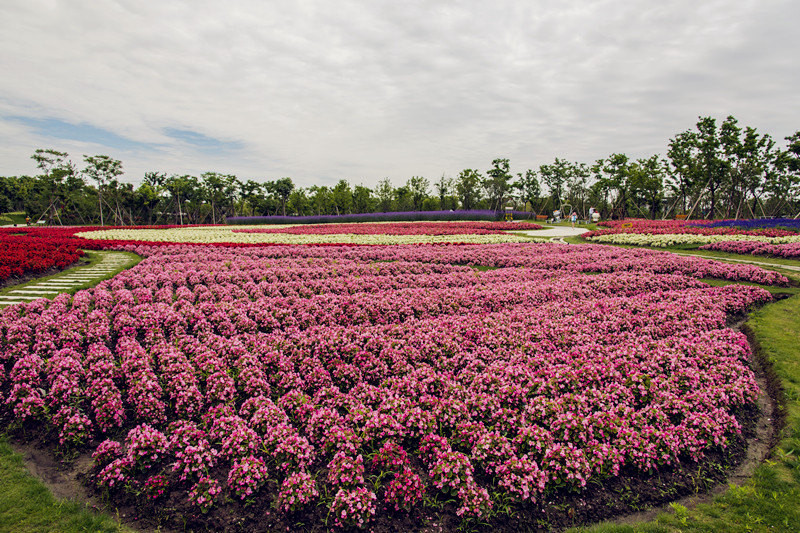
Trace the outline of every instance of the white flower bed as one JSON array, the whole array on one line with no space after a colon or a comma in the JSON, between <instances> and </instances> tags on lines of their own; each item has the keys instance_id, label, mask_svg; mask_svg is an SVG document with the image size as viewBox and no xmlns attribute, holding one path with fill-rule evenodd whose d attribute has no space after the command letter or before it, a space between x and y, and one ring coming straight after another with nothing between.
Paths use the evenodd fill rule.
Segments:
<instances>
[{"instance_id":1,"label":"white flower bed","mask_svg":"<svg viewBox=\"0 0 800 533\"><path fill-rule=\"evenodd\" d=\"M646 234L620 233L618 234L600 235L589 238L592 242L622 245L630 245L660 247L691 244L702 245L727 241L745 241L760 242L772 244L784 244L800 242L800 236L772 237L745 235L707 235L685 234Z\"/></svg>"},{"instance_id":2,"label":"white flower bed","mask_svg":"<svg viewBox=\"0 0 800 533\"><path fill-rule=\"evenodd\" d=\"M456 243L491 244L521 242L531 242L530 238L512 234L475 235L471 234L449 235L362 235L344 234L322 235L300 235L276 233L245 233L232 231L243 229L239 227L189 227L187 228L155 229L115 229L77 233L76 236L92 239L146 241L157 242L205 243L295 244L343 244L384 245L438 243ZM247 230L262 227L276 229L282 226L248 226Z\"/></svg>"}]
</instances>

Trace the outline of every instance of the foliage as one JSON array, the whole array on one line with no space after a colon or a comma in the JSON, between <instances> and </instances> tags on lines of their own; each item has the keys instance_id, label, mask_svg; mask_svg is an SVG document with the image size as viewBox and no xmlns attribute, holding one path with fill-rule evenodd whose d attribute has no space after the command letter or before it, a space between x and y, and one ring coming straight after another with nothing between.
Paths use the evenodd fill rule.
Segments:
<instances>
[{"instance_id":1,"label":"foliage","mask_svg":"<svg viewBox=\"0 0 800 533\"><path fill-rule=\"evenodd\" d=\"M718 124L712 117L700 117L694 130L683 131L670 140L667 152L668 163L657 155L633 160L623 153L614 153L589 165L556 157L554 162L513 174L508 158L495 158L485 175L474 169L463 169L454 180L444 175L434 183L422 176L412 176L397 187L386 177L373 188L339 179L334 185L296 186L291 177L261 180L241 180L233 175L207 171L198 176L146 172L138 188L122 181L122 163L105 155L83 156L87 166L79 172L63 151L37 149L32 157L41 173L37 176L0 177L0 211L24 210L28 216L55 224L105 224L107 219L117 225L221 223L228 217L265 216L318 216L438 210L501 210L508 205L542 214L569 204L581 219L588 219L591 206L604 218L623 218L630 215L666 218L678 213L697 218L731 217L736 218L795 213L800 209L800 131L786 138L786 149L779 149L773 139L751 127L740 127L733 116Z\"/></svg>"}]
</instances>

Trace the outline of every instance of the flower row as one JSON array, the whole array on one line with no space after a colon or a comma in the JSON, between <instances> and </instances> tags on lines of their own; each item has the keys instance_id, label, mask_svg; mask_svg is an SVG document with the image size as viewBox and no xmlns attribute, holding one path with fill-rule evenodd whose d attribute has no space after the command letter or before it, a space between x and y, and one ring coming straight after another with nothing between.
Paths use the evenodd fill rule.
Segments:
<instances>
[{"instance_id":1,"label":"flower row","mask_svg":"<svg viewBox=\"0 0 800 533\"><path fill-rule=\"evenodd\" d=\"M676 234L711 235L752 235L770 237L778 237L796 235L800 232L800 228L797 223L787 223L785 219L778 219L751 221L739 220L735 221L685 220L661 220L625 219L601 222L597 225L607 229L599 230L585 234L588 236L603 235L618 233Z\"/></svg>"},{"instance_id":2,"label":"flower row","mask_svg":"<svg viewBox=\"0 0 800 533\"><path fill-rule=\"evenodd\" d=\"M697 278L714 278L774 285L787 285L789 279L775 272L744 264L728 264L693 256L681 256L670 253L644 249L624 249L593 245L570 246L547 243L472 245L457 245L370 247L311 247L299 246L238 248L234 255L209 255L207 250L188 245L152 246L128 244L119 248L147 257L157 254L188 256L213 263L214 270L199 270L194 279L212 286L216 283L246 283L248 279L254 282L286 280L306 283L308 279L299 277L299 271L308 272L306 267L285 268L274 260L306 258L308 266L329 269L326 277L348 271L347 260L363 263L361 269L344 278L346 283L353 283L367 272L393 272L392 280L405 273L450 272L459 265L495 268L517 268L572 272L604 273L625 271L658 274L676 273ZM176 264L157 276L194 270L185 264ZM149 285L157 274L149 272L145 278ZM260 274L261 267L269 269L268 273ZM419 263L413 268L407 263ZM256 264L263 259L273 260ZM392 266L395 261L403 264Z\"/></svg>"},{"instance_id":3,"label":"flower row","mask_svg":"<svg viewBox=\"0 0 800 533\"><path fill-rule=\"evenodd\" d=\"M91 240L138 241L176 243L216 243L300 245L307 244L391 245L433 243L462 243L481 244L511 242L527 242L528 238L504 232L492 233L473 233L467 228L465 233L418 234L410 233L387 234L381 233L324 233L324 227L316 233L293 233L303 231L303 227L290 233L291 228L276 228L272 226L261 229L249 229L245 230L228 227L207 226L205 227L158 229L117 229L81 232L76 235Z\"/></svg>"},{"instance_id":4,"label":"flower row","mask_svg":"<svg viewBox=\"0 0 800 533\"><path fill-rule=\"evenodd\" d=\"M285 233L299 235L324 235L341 234L364 235L433 235L502 234L509 231L522 231L543 229L540 225L527 222L514 223L502 222L417 222L395 223L365 223L298 225L278 228L266 227L251 229L234 230L234 232L249 233Z\"/></svg>"},{"instance_id":5,"label":"flower row","mask_svg":"<svg viewBox=\"0 0 800 533\"><path fill-rule=\"evenodd\" d=\"M739 254L746 254L779 257L789 259L800 259L800 243L796 242L784 244L771 244L762 242L748 241L724 241L701 246L700 250L711 250Z\"/></svg>"},{"instance_id":6,"label":"flower row","mask_svg":"<svg viewBox=\"0 0 800 533\"><path fill-rule=\"evenodd\" d=\"M605 233L593 232L585 234L586 238L593 242L623 245L649 246L656 247L667 247L679 245L702 245L730 241L743 241L774 244L781 244L800 243L800 234L790 234L783 236L768 236L748 234L706 234L684 233Z\"/></svg>"},{"instance_id":7,"label":"flower row","mask_svg":"<svg viewBox=\"0 0 800 533\"><path fill-rule=\"evenodd\" d=\"M712 221L706 226L715 228L720 227L733 227L746 230L768 228L781 228L793 231L800 232L800 219L796 218L772 218L768 219L750 219L728 220L718 220Z\"/></svg>"}]
</instances>

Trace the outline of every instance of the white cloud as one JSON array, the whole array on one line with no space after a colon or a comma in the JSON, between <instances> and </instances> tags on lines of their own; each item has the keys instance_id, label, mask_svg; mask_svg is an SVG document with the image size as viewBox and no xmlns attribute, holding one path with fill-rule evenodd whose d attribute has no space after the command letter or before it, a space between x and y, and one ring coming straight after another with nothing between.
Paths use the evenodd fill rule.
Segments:
<instances>
[{"instance_id":1,"label":"white cloud","mask_svg":"<svg viewBox=\"0 0 800 533\"><path fill-rule=\"evenodd\" d=\"M517 172L561 157L588 162L618 151L637 157L664 151L669 137L693 126L698 115L733 116L780 139L798 130L798 73L792 56L800 43L791 22L800 16L800 5L789 1L636 2L604 1L489 2L295 1L185 2L6 0L0 7L0 161L0 174L33 173L29 155L40 146L69 151L77 161L86 150L122 158L130 180L137 181L147 169L187 174L215 170L261 180L291 175L298 184L332 183L341 178L372 185L386 175L398 183L415 174L434 178L469 167L487 169L494 157L508 157ZM118 149L47 137L8 118L52 119L99 128L150 147ZM178 129L241 148L216 151L168 135Z\"/></svg>"}]
</instances>

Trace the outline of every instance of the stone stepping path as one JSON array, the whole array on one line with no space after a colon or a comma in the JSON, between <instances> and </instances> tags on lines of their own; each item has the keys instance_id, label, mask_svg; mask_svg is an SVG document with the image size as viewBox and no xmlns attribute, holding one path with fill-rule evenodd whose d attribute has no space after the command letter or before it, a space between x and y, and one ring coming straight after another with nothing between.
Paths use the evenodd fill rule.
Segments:
<instances>
[{"instance_id":1,"label":"stone stepping path","mask_svg":"<svg viewBox=\"0 0 800 533\"><path fill-rule=\"evenodd\" d=\"M60 293L91 283L97 283L104 279L111 273L132 264L133 260L127 255L117 252L101 251L103 252L93 252L102 257L101 261L95 265L73 268L53 277L40 281L33 281L22 285L17 289L11 288L4 294L0 294L0 307L32 301L41 298L51 298Z\"/></svg>"}]
</instances>

